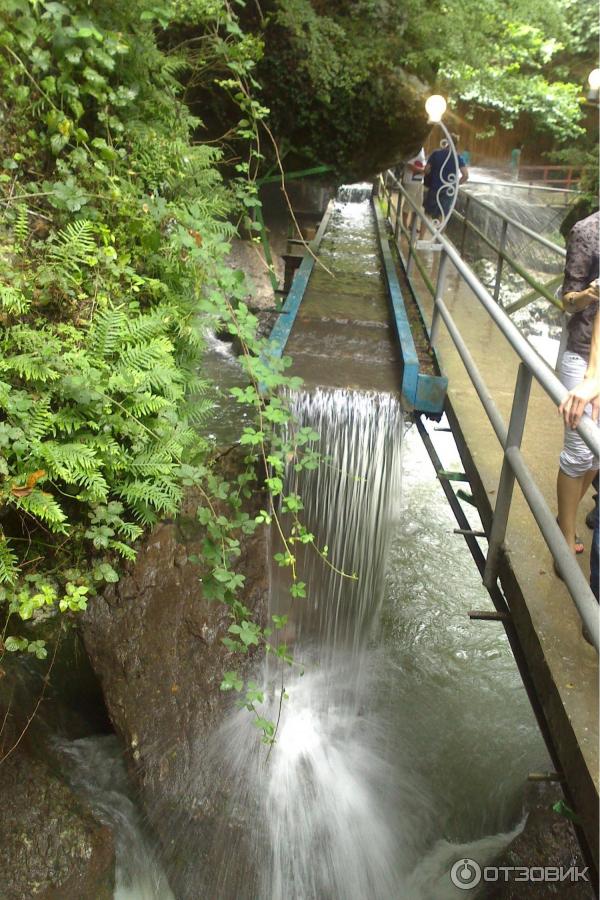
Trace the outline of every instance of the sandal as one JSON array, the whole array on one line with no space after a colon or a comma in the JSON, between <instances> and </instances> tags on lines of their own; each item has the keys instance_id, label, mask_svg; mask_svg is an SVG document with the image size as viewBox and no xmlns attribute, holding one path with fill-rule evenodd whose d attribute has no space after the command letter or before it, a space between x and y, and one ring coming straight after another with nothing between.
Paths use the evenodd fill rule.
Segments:
<instances>
[{"instance_id":1,"label":"sandal","mask_svg":"<svg viewBox=\"0 0 600 900\"><path fill-rule=\"evenodd\" d=\"M574 550L575 554L578 555L582 554L585 550L585 546L581 538L577 535L575 535L575 539ZM558 516L556 519L558 525Z\"/></svg>"}]
</instances>

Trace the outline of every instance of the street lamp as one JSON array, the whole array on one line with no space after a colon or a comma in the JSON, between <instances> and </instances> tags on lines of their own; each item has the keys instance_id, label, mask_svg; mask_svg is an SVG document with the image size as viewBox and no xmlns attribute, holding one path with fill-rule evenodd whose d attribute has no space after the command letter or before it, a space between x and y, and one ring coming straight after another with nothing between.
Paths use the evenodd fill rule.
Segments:
<instances>
[{"instance_id":1,"label":"street lamp","mask_svg":"<svg viewBox=\"0 0 600 900\"><path fill-rule=\"evenodd\" d=\"M433 95L427 98L425 105L429 123L439 125L444 135L441 142L441 147L450 149L439 173L441 183L436 192L436 205L442 217L430 220L434 229L429 239L418 241L417 246L422 249L441 250L441 244L437 239L444 230L451 216L457 201L460 169L457 151L451 135L443 121L443 116L447 108L447 103L444 97L440 95Z\"/></svg>"},{"instance_id":2,"label":"street lamp","mask_svg":"<svg viewBox=\"0 0 600 900\"><path fill-rule=\"evenodd\" d=\"M429 123L440 123L447 107L446 99L440 95L432 95L427 100L425 104L425 108L429 118Z\"/></svg>"},{"instance_id":3,"label":"street lamp","mask_svg":"<svg viewBox=\"0 0 600 900\"><path fill-rule=\"evenodd\" d=\"M598 68L592 70L588 77L589 90L588 95L588 100L597 102L599 97L600 89L600 69Z\"/></svg>"}]
</instances>

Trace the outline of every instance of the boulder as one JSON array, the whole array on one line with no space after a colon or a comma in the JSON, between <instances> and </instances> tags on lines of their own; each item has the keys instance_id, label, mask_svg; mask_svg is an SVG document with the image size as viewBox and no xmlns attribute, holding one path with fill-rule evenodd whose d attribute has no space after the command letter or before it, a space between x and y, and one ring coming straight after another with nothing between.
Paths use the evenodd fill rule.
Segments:
<instances>
[{"instance_id":1,"label":"boulder","mask_svg":"<svg viewBox=\"0 0 600 900\"><path fill-rule=\"evenodd\" d=\"M18 746L0 765L0 795L2 799L2 814L0 818L0 897L4 900L24 900L29 897L46 900L112 900L114 890L115 856L111 830L98 822L66 785L53 774L45 764L26 753Z\"/></svg>"},{"instance_id":2,"label":"boulder","mask_svg":"<svg viewBox=\"0 0 600 900\"><path fill-rule=\"evenodd\" d=\"M189 558L201 553L204 534L194 515L200 498L190 491L178 520L157 525L139 549L137 559L120 582L92 601L81 622L87 652L101 682L106 705L115 729L125 742L131 774L138 788L140 801L160 843L164 865L177 897L197 897L200 886L193 884L187 866L198 861L206 829L211 827L211 810L203 807L207 793L202 780L210 777L203 766L203 746L231 701L219 690L224 671L240 668L240 658L230 653L221 642L231 622L227 606L203 600L200 582L201 568ZM253 535L241 538L241 554L235 566L247 576L242 601L263 622L267 610L269 581L268 533L263 527ZM224 457L223 465L235 470L239 460L234 452ZM247 510L256 513L265 500L258 495ZM247 667L257 666L261 656L256 652L247 659Z\"/></svg>"}]
</instances>

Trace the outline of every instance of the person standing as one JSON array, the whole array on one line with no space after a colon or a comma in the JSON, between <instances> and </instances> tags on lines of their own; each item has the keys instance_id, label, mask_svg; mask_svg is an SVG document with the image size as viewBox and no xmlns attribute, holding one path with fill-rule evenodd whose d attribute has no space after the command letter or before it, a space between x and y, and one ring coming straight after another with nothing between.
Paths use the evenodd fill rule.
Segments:
<instances>
[{"instance_id":1,"label":"person standing","mask_svg":"<svg viewBox=\"0 0 600 900\"><path fill-rule=\"evenodd\" d=\"M589 362L585 374L585 379L574 386L560 405L558 411L563 417L566 429L575 429L585 411L589 412L593 420L598 422L600 415L600 313L596 312L593 322ZM600 575L599 571L600 555L600 518L598 504L594 512L593 533L593 539L590 560L590 586L597 600L600 600Z\"/></svg>"},{"instance_id":2,"label":"person standing","mask_svg":"<svg viewBox=\"0 0 600 900\"><path fill-rule=\"evenodd\" d=\"M567 345L561 359L559 377L564 386L570 391L585 378L590 358L594 318L598 311L600 212L596 212L575 224L569 235L562 293L563 303L566 311L571 314L567 327L568 331ZM583 545L576 540L575 525L578 506L593 480L598 469L598 460L576 431L567 427L561 452L557 482L558 523L569 546L574 553L583 552Z\"/></svg>"},{"instance_id":3,"label":"person standing","mask_svg":"<svg viewBox=\"0 0 600 900\"><path fill-rule=\"evenodd\" d=\"M426 155L423 147L418 154L405 162L403 167L402 178L402 185L408 196L420 210L423 204L423 188L424 174L426 162ZM405 229L408 229L413 217L414 212L410 206L406 203L403 195L401 203L401 209L402 221Z\"/></svg>"},{"instance_id":4,"label":"person standing","mask_svg":"<svg viewBox=\"0 0 600 900\"><path fill-rule=\"evenodd\" d=\"M452 205L453 194L458 189L458 185L463 184L468 181L469 173L464 157L457 153L458 171L456 165L456 161L450 147L446 146L433 151L429 157L424 172L426 185L428 189L424 205L425 213L434 220L442 220L448 213ZM458 147L459 135L453 134L452 138L456 147Z\"/></svg>"}]
</instances>

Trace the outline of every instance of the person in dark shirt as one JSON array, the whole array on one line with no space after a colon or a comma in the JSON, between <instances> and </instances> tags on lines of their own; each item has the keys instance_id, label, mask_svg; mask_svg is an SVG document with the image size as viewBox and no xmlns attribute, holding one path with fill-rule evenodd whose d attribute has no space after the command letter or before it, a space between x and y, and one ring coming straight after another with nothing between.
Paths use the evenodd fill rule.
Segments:
<instances>
[{"instance_id":1,"label":"person in dark shirt","mask_svg":"<svg viewBox=\"0 0 600 900\"><path fill-rule=\"evenodd\" d=\"M458 189L458 185L465 183L468 179L468 170L463 156L458 154L458 172L456 166L456 162L450 148L446 146L433 151L428 158L425 170L425 182L428 188L424 206L425 214L436 220L442 220L448 213L452 205L453 191ZM452 135L456 147L459 140L458 135ZM449 182L457 186L453 189L449 187Z\"/></svg>"},{"instance_id":2,"label":"person in dark shirt","mask_svg":"<svg viewBox=\"0 0 600 900\"><path fill-rule=\"evenodd\" d=\"M568 324L568 337L566 349L561 359L560 372L561 382L570 390L583 380L589 363L594 319L598 310L600 211L576 223L569 235L562 294L565 311L572 314ZM572 551L578 553L583 551L583 546L576 538L575 525L578 506L593 480L598 469L598 460L576 431L566 428L557 481L558 523Z\"/></svg>"}]
</instances>

